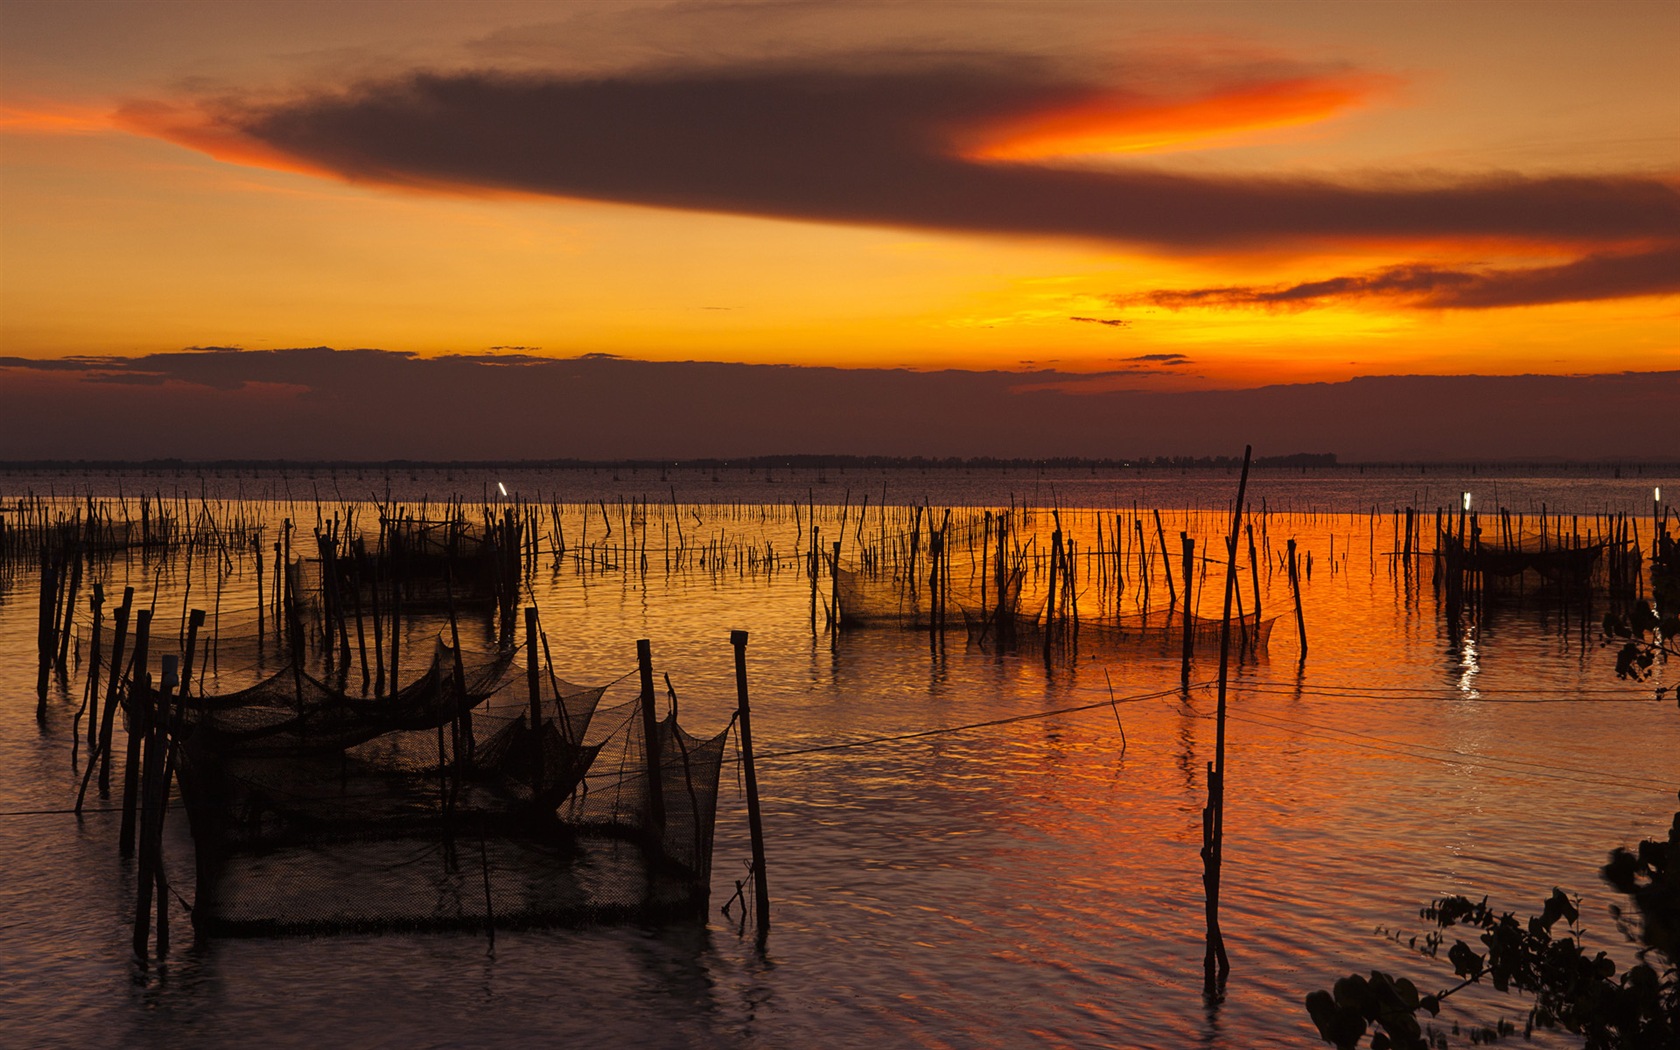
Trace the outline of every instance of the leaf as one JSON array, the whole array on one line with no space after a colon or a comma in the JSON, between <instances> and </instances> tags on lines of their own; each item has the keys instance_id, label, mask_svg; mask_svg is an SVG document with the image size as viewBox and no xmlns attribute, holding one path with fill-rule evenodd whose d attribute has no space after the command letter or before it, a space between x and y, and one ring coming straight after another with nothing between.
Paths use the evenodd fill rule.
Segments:
<instances>
[{"instance_id":1,"label":"leaf","mask_svg":"<svg viewBox=\"0 0 1680 1050\"><path fill-rule=\"evenodd\" d=\"M1483 957L1462 941L1458 941L1448 953L1448 958L1458 976L1466 978L1477 978L1483 971Z\"/></svg>"},{"instance_id":2,"label":"leaf","mask_svg":"<svg viewBox=\"0 0 1680 1050\"><path fill-rule=\"evenodd\" d=\"M1633 633L1645 633L1658 625L1658 617L1648 602L1638 602L1633 606L1630 626Z\"/></svg>"},{"instance_id":3,"label":"leaf","mask_svg":"<svg viewBox=\"0 0 1680 1050\"><path fill-rule=\"evenodd\" d=\"M1305 1004L1323 1041L1334 1044L1340 1050L1354 1050L1366 1031L1367 1023L1359 1011L1337 1002L1330 993L1321 990L1308 994Z\"/></svg>"},{"instance_id":4,"label":"leaf","mask_svg":"<svg viewBox=\"0 0 1680 1050\"><path fill-rule=\"evenodd\" d=\"M1634 642L1629 642L1620 649L1616 657L1615 672L1619 678L1638 678L1639 674L1635 669L1634 664L1640 654L1639 648Z\"/></svg>"}]
</instances>

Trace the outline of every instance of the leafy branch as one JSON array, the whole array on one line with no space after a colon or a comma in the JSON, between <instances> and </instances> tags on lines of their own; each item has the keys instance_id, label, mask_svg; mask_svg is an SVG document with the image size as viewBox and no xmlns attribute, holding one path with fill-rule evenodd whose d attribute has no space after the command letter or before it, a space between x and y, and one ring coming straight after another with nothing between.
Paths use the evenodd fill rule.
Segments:
<instances>
[{"instance_id":1,"label":"leafy branch","mask_svg":"<svg viewBox=\"0 0 1680 1050\"><path fill-rule=\"evenodd\" d=\"M1419 914L1442 930L1457 928L1479 931L1480 950L1459 939L1445 953L1459 983L1433 995L1421 995L1411 981L1374 970L1368 979L1356 973L1306 997L1306 1006L1322 1038L1342 1050L1356 1050L1370 1033L1369 1050L1431 1050L1449 1045L1446 1034L1423 1025L1418 1014L1438 1015L1442 1002L1468 986L1485 982L1500 992L1520 991L1533 999L1522 1031L1525 1037L1540 1029L1559 1029L1583 1036L1586 1050L1671 1050L1680 1044L1680 1001L1672 953L1680 895L1675 879L1680 863L1680 816L1678 812L1668 842L1646 841L1637 852L1617 850L1604 870L1607 880L1634 899L1639 920L1618 918L1620 926L1640 943L1639 962L1622 973L1604 952L1591 953L1580 943L1579 900L1556 888L1538 913L1525 922L1460 895L1437 900ZM1502 1019L1469 1032L1471 1044L1490 1043L1518 1030L1515 1023ZM1437 958L1446 938L1437 931L1410 945L1427 958Z\"/></svg>"}]
</instances>

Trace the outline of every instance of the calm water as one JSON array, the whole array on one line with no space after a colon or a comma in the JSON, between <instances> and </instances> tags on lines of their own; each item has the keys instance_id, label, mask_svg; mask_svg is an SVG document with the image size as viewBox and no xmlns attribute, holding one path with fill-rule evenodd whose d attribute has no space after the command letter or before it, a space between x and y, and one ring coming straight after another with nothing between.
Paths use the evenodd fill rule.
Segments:
<instances>
[{"instance_id":1,"label":"calm water","mask_svg":"<svg viewBox=\"0 0 1680 1050\"><path fill-rule=\"evenodd\" d=\"M0 1008L8 1044L38 1046L520 1046L585 1038L597 1045L667 1047L1318 1046L1300 999L1350 970L1384 967L1445 987L1447 974L1372 933L1377 925L1415 929L1416 907L1443 893L1480 894L1525 911L1557 885L1582 894L1590 939L1619 952L1596 871L1608 849L1665 828L1680 780L1680 713L1615 677L1593 626L1549 603L1503 608L1458 646L1449 645L1429 582L1391 573L1392 506L1446 506L1470 488L1479 505L1586 515L1622 509L1649 517L1652 485L1680 494L1680 478L1335 472L1258 475L1251 496L1272 511L1259 538L1272 551L1293 536L1316 562L1304 596L1311 654L1298 671L1296 630L1280 619L1267 660L1235 669L1231 693L1224 925L1234 970L1223 1003L1201 997L1200 813L1213 746L1213 692L1153 697L1178 685L1176 659L1086 652L1048 667L1038 653L997 656L950 637L877 630L811 637L808 584L799 573L665 572L656 548L647 574L541 565L534 585L562 675L581 682L613 681L634 668L634 639L648 637L692 728L720 727L734 706L730 628L751 630L749 659L775 927L763 956L718 911L749 853L740 794L722 796L708 926L513 933L379 936L193 943L183 923L167 966L143 974L127 954L133 884L115 854L115 815L65 816L80 777L70 752L71 691L55 686L44 730L34 720L35 576L21 572L0 593L0 828ZM678 512L690 533L795 550L792 503L814 504L826 534L838 534L841 503L873 533L880 503L989 506L1060 503L1076 531L1106 509L1161 508L1167 527L1214 539L1235 491L1235 474L972 472L656 472L535 474L452 471L321 475L9 476L6 493L156 493L256 500L250 512L303 520L370 493L408 499L509 490L568 501L567 542L579 543L584 503L604 498L617 528L619 494L649 500L651 547ZM116 561L105 584L157 583L160 610L178 610L186 575ZM248 570L228 581L222 611L230 624L255 602ZM1267 615L1288 607L1284 573L1261 571ZM1200 611L1216 615L1220 581L1213 569ZM958 728L1030 713L1044 716L965 731ZM1210 679L1217 660L1204 654L1195 678Z\"/></svg>"}]
</instances>

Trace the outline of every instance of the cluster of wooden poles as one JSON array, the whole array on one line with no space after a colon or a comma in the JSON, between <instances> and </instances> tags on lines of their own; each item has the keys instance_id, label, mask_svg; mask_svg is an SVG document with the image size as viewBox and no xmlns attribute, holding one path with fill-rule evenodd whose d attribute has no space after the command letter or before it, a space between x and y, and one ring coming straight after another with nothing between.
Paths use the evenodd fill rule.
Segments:
<instances>
[{"instance_id":1,"label":"cluster of wooden poles","mask_svg":"<svg viewBox=\"0 0 1680 1050\"><path fill-rule=\"evenodd\" d=\"M1465 615L1477 620L1484 614L1496 581L1508 581L1498 588L1503 598L1523 598L1530 574L1539 573L1544 586L1541 592L1554 598L1566 611L1572 603L1579 606L1584 631L1595 595L1602 592L1613 607L1623 607L1643 597L1645 556L1638 517L1621 512L1586 517L1548 514L1544 506L1531 522L1523 513L1497 508L1491 536L1482 524L1481 515L1465 505L1454 512L1436 509L1435 588L1443 594L1448 635L1457 642ZM1662 506L1653 511L1651 537L1660 537L1667 529Z\"/></svg>"},{"instance_id":2,"label":"cluster of wooden poles","mask_svg":"<svg viewBox=\"0 0 1680 1050\"><path fill-rule=\"evenodd\" d=\"M119 855L137 859L133 944L136 958L146 965L154 932L158 959L168 954L171 891L163 863L162 837L176 771L184 717L193 701L191 689L206 613L195 607L187 617L184 656L164 655L155 681L148 662L154 610L135 607L133 587L126 587L109 631L106 626L103 583L91 587L91 631L83 698L72 731L78 750L85 716L88 757L76 805L79 814L96 779L100 796L110 798L118 706L126 707L127 744L121 785ZM316 539L323 570L319 594L309 596L319 613L305 626L299 573L291 555L292 521L288 519L275 546L278 585L272 591L272 615L288 638L295 672L301 668L304 631L320 632L323 660L338 658L349 671L349 623L354 622L365 688L370 676L360 592L363 581L370 584L376 695L384 694L388 671L389 691L395 695L400 679L400 646L407 547L426 524L404 514L383 522L377 559L368 556L360 540L344 542L352 521L317 522ZM43 675L50 666L64 667L81 573L81 549L75 545L43 554L41 605ZM745 668L746 631L731 634L736 653L740 733L752 836L757 925L761 941L769 929L769 900ZM502 614L501 645L511 645L512 604L517 601L529 552L522 520L511 511L487 523L495 602ZM533 793L545 782L539 742L543 721L537 652L548 653L535 606L524 609L530 688ZM645 739L657 741L651 661L646 640L638 643ZM464 689L452 577L447 581L448 615L455 652L455 687ZM438 728L444 835L448 839L450 776L441 724ZM471 751L469 714L451 721L456 763ZM662 823L658 761L649 762L655 829ZM258 585L258 631L269 606ZM446 546L451 572L456 554L455 536ZM379 605L382 592L387 596L389 623ZM109 638L111 653L101 652Z\"/></svg>"},{"instance_id":3,"label":"cluster of wooden poles","mask_svg":"<svg viewBox=\"0 0 1680 1050\"><path fill-rule=\"evenodd\" d=\"M170 888L162 861L162 839L165 817L170 806L170 784L176 768L181 721L189 697L204 610L190 610L184 656L164 655L156 685L149 669L149 644L153 610L133 608L133 587L125 588L122 601L115 612L108 680L101 684L100 672L108 664L100 650L103 639L103 585L95 584L92 600L93 630L83 702L71 729L79 745L81 719L86 716L89 753L75 809L79 816L96 772L100 797L109 797L117 707L126 706L127 742L120 805L119 855L125 859L138 855L133 940L136 958L145 964L155 915L158 957L168 954ZM124 667L131 615L134 623L132 654Z\"/></svg>"}]
</instances>

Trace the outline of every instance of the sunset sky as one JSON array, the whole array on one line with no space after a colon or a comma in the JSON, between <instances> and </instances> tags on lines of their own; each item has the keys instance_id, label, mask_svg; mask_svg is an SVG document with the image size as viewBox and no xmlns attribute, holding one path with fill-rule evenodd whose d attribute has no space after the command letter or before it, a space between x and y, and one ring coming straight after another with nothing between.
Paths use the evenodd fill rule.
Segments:
<instances>
[{"instance_id":1,"label":"sunset sky","mask_svg":"<svg viewBox=\"0 0 1680 1050\"><path fill-rule=\"evenodd\" d=\"M191 348L384 350L414 362L444 355L568 358L604 354L642 360L1030 373L1105 391L1195 392L1368 377L1673 372L1680 355L1680 4L1652 3L189 3L6 3L0 41L0 390L66 397L67 383L193 383L132 361Z\"/></svg>"}]
</instances>

